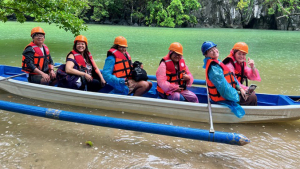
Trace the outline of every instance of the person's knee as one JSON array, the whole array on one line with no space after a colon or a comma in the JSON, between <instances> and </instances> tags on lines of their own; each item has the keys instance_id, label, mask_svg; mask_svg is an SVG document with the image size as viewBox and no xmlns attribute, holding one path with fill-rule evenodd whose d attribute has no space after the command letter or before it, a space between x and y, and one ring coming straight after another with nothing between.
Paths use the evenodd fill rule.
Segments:
<instances>
[{"instance_id":1,"label":"person's knee","mask_svg":"<svg viewBox=\"0 0 300 169\"><path fill-rule=\"evenodd\" d=\"M254 93L253 92L250 96L250 100L252 101L252 105L257 105L257 95Z\"/></svg>"},{"instance_id":2,"label":"person's knee","mask_svg":"<svg viewBox=\"0 0 300 169\"><path fill-rule=\"evenodd\" d=\"M40 81L40 84L47 85L49 85L49 81L46 81L43 77Z\"/></svg>"},{"instance_id":3,"label":"person's knee","mask_svg":"<svg viewBox=\"0 0 300 169\"><path fill-rule=\"evenodd\" d=\"M101 84L99 80L95 79L91 80L93 81L87 83L88 91L92 91L96 92L100 90L101 88Z\"/></svg>"},{"instance_id":4,"label":"person's knee","mask_svg":"<svg viewBox=\"0 0 300 169\"><path fill-rule=\"evenodd\" d=\"M168 96L168 99L171 100L175 100L179 101L180 99L181 94L178 92L174 92L172 95Z\"/></svg>"},{"instance_id":5,"label":"person's knee","mask_svg":"<svg viewBox=\"0 0 300 169\"><path fill-rule=\"evenodd\" d=\"M180 93L179 100L180 101L186 101L186 100Z\"/></svg>"},{"instance_id":6,"label":"person's knee","mask_svg":"<svg viewBox=\"0 0 300 169\"><path fill-rule=\"evenodd\" d=\"M152 88L152 82L148 81L147 82L149 86L149 89Z\"/></svg>"},{"instance_id":7,"label":"person's knee","mask_svg":"<svg viewBox=\"0 0 300 169\"><path fill-rule=\"evenodd\" d=\"M150 86L149 85L147 81L140 81L138 84L138 86L144 89L146 89Z\"/></svg>"},{"instance_id":8,"label":"person's knee","mask_svg":"<svg viewBox=\"0 0 300 169\"><path fill-rule=\"evenodd\" d=\"M257 97L255 93L253 93L250 95L249 96L246 100L242 99L244 98L240 96L240 105L255 106L257 105Z\"/></svg>"}]
</instances>

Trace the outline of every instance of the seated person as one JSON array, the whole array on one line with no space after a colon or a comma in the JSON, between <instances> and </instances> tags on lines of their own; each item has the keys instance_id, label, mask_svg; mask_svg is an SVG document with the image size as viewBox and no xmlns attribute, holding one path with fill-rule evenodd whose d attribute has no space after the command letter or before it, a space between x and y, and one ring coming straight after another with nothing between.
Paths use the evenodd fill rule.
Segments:
<instances>
[{"instance_id":1,"label":"seated person","mask_svg":"<svg viewBox=\"0 0 300 169\"><path fill-rule=\"evenodd\" d=\"M114 89L109 93L118 94L129 95L133 93L134 96L141 96L146 93L151 89L152 85L153 84L149 81L136 81L131 77L132 65L131 57L127 51L127 41L124 37L120 36L119 36L114 39L114 44L111 48L107 53L107 58L106 58L103 70L103 74L104 78L110 86L111 85Z\"/></svg>"},{"instance_id":2,"label":"seated person","mask_svg":"<svg viewBox=\"0 0 300 169\"><path fill-rule=\"evenodd\" d=\"M131 71L132 75L132 78L136 81L140 81L142 80L147 81L148 79L147 72L143 69L143 65L142 62L136 61L133 64L132 73Z\"/></svg>"},{"instance_id":3,"label":"seated person","mask_svg":"<svg viewBox=\"0 0 300 169\"><path fill-rule=\"evenodd\" d=\"M44 30L40 27L36 27L31 30L31 36L33 41L28 44L25 48L23 52L22 65L22 71L23 71L29 74L28 78L28 82L47 85L55 85L56 83L56 75L53 69L53 61L51 57L50 52L48 48L44 43L45 39L45 34Z\"/></svg>"},{"instance_id":4,"label":"seated person","mask_svg":"<svg viewBox=\"0 0 300 169\"><path fill-rule=\"evenodd\" d=\"M219 55L219 51L216 47L217 45L210 41L203 42L201 49L204 56L205 56L203 69L206 69L206 81L210 99L214 102L228 106L235 115L240 118L244 117L245 112L242 107L238 104L239 98L238 91L242 88L238 84L237 80L227 67L218 59Z\"/></svg>"},{"instance_id":5,"label":"seated person","mask_svg":"<svg viewBox=\"0 0 300 169\"><path fill-rule=\"evenodd\" d=\"M96 64L91 54L88 49L88 45L87 38L84 36L80 35L75 38L74 42L73 49L67 56L66 61L66 65L61 66L58 70L58 77L59 81L58 86L63 87L82 90L91 91L97 92L103 87L105 86L106 82L103 77Z\"/></svg>"},{"instance_id":6,"label":"seated person","mask_svg":"<svg viewBox=\"0 0 300 169\"><path fill-rule=\"evenodd\" d=\"M193 77L184 61L183 56L183 48L181 44L177 42L175 42L170 45L168 54L164 57L162 59L156 73L157 83L157 90L161 98L172 100L183 101L194 102L199 103L197 96L192 92L186 89L187 86L191 86L193 82Z\"/></svg>"},{"instance_id":7,"label":"seated person","mask_svg":"<svg viewBox=\"0 0 300 169\"><path fill-rule=\"evenodd\" d=\"M248 79L250 80L261 81L261 79L258 71L255 67L254 62L252 59L248 58L248 64L250 67L250 69L247 65L246 60L246 54L248 54L248 45L243 42L239 42L235 44L230 52L230 53L223 61L223 62L230 70L235 76L238 81L238 82L241 87L240 98L240 105L247 105L256 106L257 104L257 97L255 93L256 92L252 92L249 96L248 91ZM246 82L246 86L242 85L245 80Z\"/></svg>"}]
</instances>

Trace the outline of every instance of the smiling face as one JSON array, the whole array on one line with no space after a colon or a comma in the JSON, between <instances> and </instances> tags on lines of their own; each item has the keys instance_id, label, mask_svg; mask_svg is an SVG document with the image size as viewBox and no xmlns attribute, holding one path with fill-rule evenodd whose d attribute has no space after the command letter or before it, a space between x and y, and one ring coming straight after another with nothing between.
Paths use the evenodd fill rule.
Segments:
<instances>
[{"instance_id":1,"label":"smiling face","mask_svg":"<svg viewBox=\"0 0 300 169\"><path fill-rule=\"evenodd\" d=\"M173 52L170 57L170 58L174 63L178 63L182 56L182 55L179 54L175 52Z\"/></svg>"},{"instance_id":2,"label":"smiling face","mask_svg":"<svg viewBox=\"0 0 300 169\"><path fill-rule=\"evenodd\" d=\"M43 44L45 40L45 35L40 33L37 33L37 34L33 36L33 42L38 46L44 45Z\"/></svg>"},{"instance_id":3,"label":"smiling face","mask_svg":"<svg viewBox=\"0 0 300 169\"><path fill-rule=\"evenodd\" d=\"M86 46L85 42L77 41L76 48L80 53L84 52L86 48Z\"/></svg>"},{"instance_id":4,"label":"smiling face","mask_svg":"<svg viewBox=\"0 0 300 169\"><path fill-rule=\"evenodd\" d=\"M206 57L209 57L213 59L217 59L219 56L219 52L217 48L215 47L210 48L207 52Z\"/></svg>"},{"instance_id":5,"label":"smiling face","mask_svg":"<svg viewBox=\"0 0 300 169\"><path fill-rule=\"evenodd\" d=\"M237 51L234 55L236 61L240 64L244 62L245 60L246 62L246 53L241 51Z\"/></svg>"}]
</instances>

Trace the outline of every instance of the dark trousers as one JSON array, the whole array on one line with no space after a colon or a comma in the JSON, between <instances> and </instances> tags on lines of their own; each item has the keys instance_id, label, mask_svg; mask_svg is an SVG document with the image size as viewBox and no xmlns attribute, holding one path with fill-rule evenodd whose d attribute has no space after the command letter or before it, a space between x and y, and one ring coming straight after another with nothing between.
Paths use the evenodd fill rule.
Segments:
<instances>
[{"instance_id":1,"label":"dark trousers","mask_svg":"<svg viewBox=\"0 0 300 169\"><path fill-rule=\"evenodd\" d=\"M28 82L32 83L41 84L42 76L40 75L35 75L29 74L28 81ZM50 80L49 84L46 85L49 85L54 86L57 82L55 78L54 80Z\"/></svg>"},{"instance_id":2,"label":"dark trousers","mask_svg":"<svg viewBox=\"0 0 300 169\"><path fill-rule=\"evenodd\" d=\"M85 90L86 87L88 92L89 91L97 92L102 88L101 85L101 80L99 78L95 78L95 76L92 81L88 82L83 76L82 79L83 84L80 88L81 90Z\"/></svg>"}]
</instances>

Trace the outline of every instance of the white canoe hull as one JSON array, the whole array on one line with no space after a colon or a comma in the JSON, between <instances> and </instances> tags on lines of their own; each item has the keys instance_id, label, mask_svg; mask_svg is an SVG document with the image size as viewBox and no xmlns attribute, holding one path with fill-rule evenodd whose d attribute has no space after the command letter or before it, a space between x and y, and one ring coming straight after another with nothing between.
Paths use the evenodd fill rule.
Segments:
<instances>
[{"instance_id":1,"label":"white canoe hull","mask_svg":"<svg viewBox=\"0 0 300 169\"><path fill-rule=\"evenodd\" d=\"M160 99L142 97L118 95L112 94L89 92L49 86L36 84L9 79L10 80L0 81L0 88L10 93L25 97L46 101L71 105L119 111L155 116L192 121L209 122L209 116L207 104L175 101ZM300 119L300 105L274 106L243 106L246 114L243 118L239 119L225 106L212 104L212 115L214 123L251 123L274 122L295 120ZM0 79L4 79L1 76Z\"/></svg>"}]
</instances>

